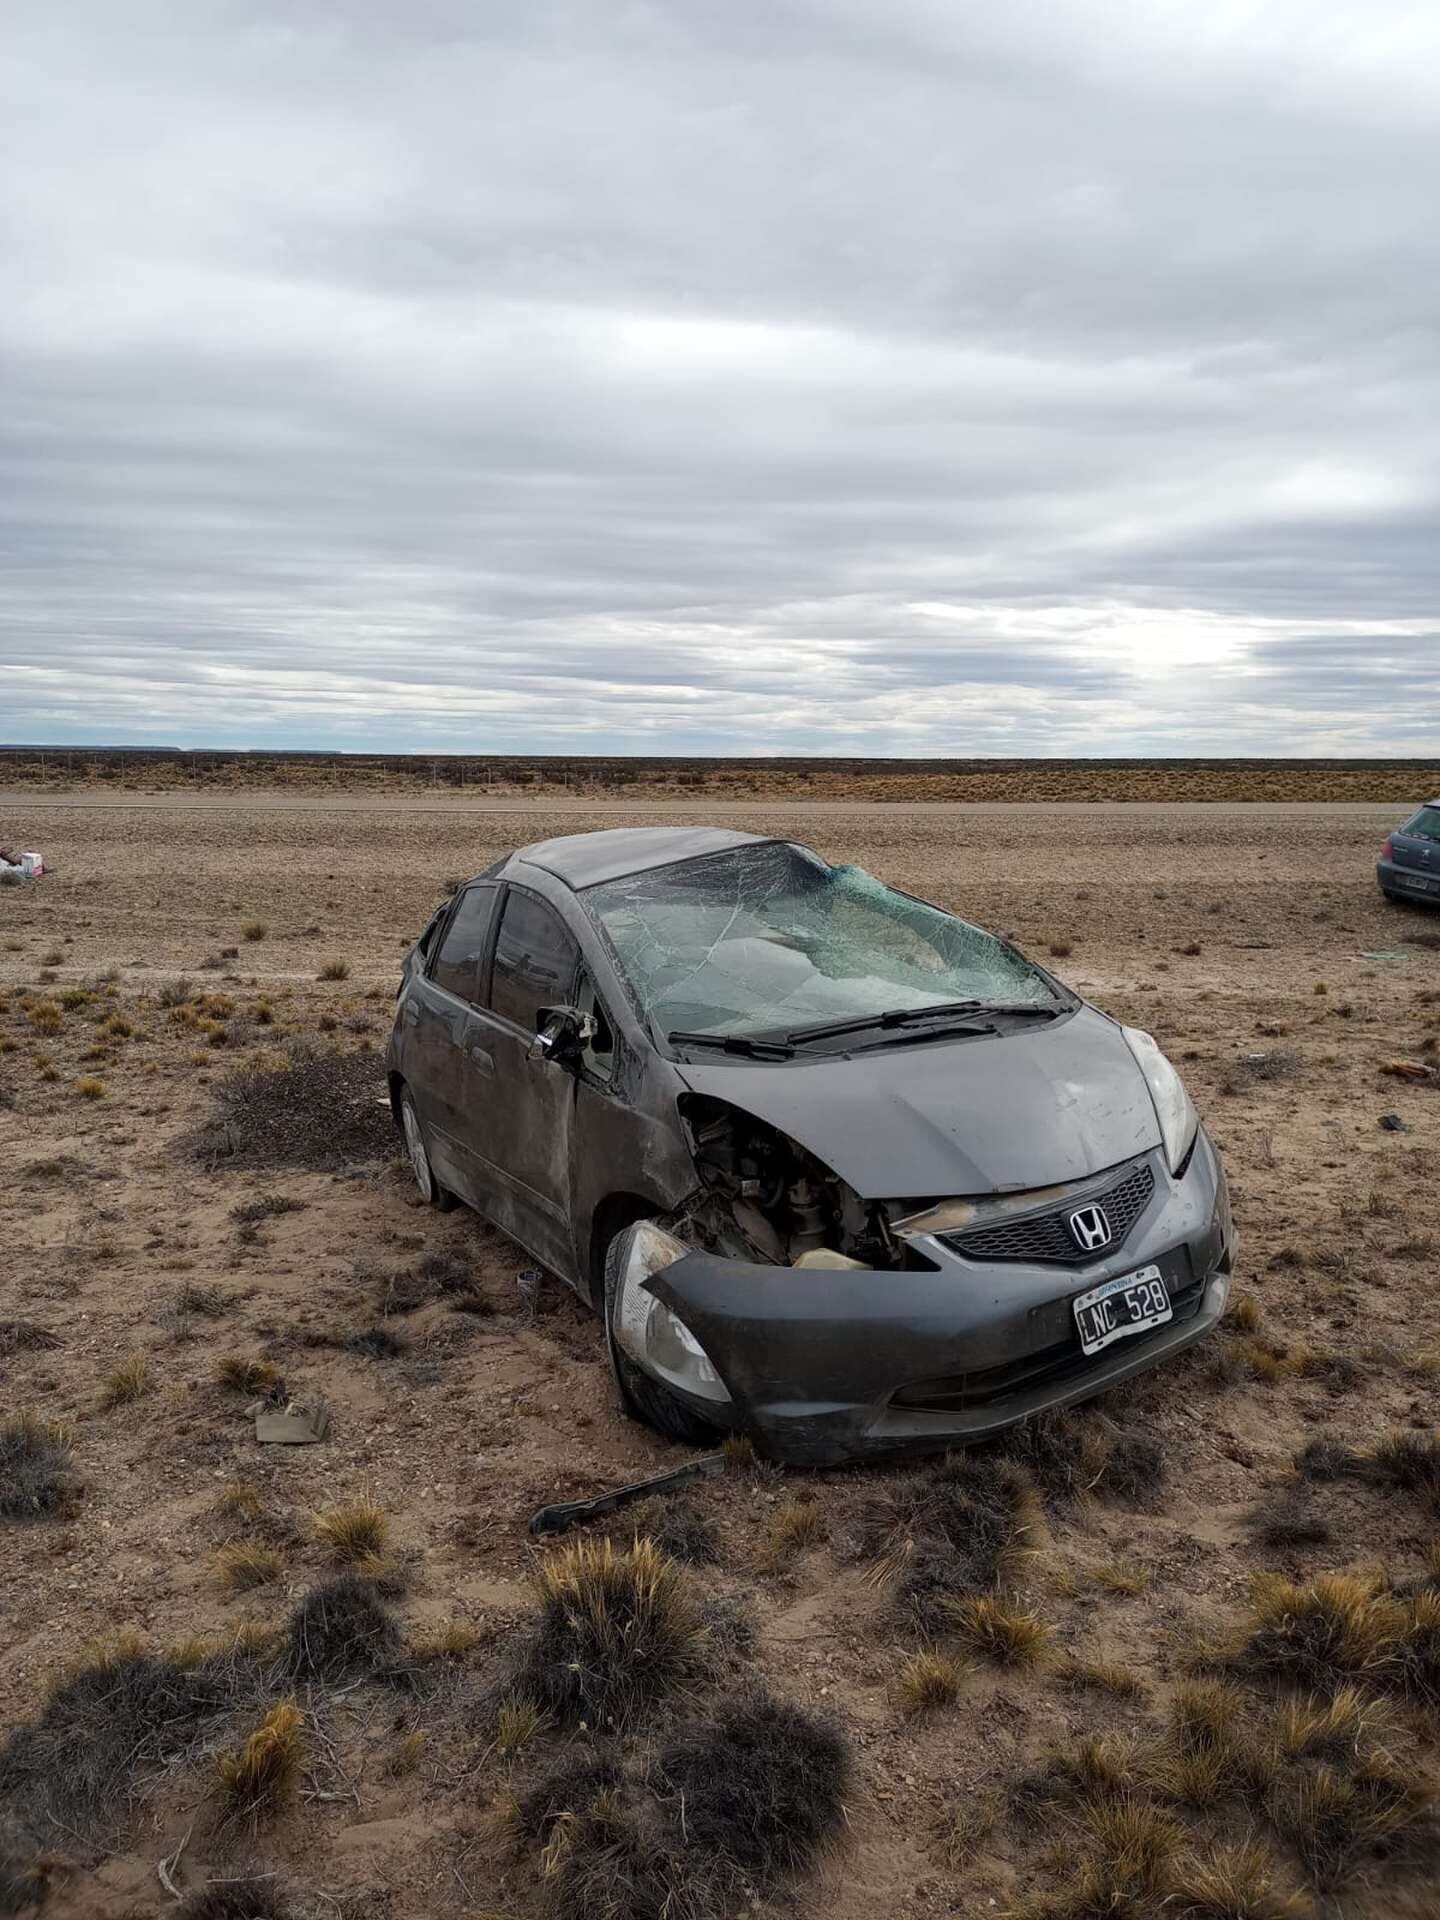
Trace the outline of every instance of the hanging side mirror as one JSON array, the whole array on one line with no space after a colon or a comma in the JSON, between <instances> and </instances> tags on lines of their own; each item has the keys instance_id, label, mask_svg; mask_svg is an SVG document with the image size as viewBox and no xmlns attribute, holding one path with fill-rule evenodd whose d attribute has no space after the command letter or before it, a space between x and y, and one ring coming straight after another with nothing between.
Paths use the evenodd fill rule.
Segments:
<instances>
[{"instance_id":1,"label":"hanging side mirror","mask_svg":"<svg viewBox=\"0 0 1440 1920\"><path fill-rule=\"evenodd\" d=\"M595 1036L599 1026L594 1014L571 1006L540 1008L537 1015L536 1030L527 1052L530 1060L546 1060L571 1070L577 1066L586 1046Z\"/></svg>"}]
</instances>

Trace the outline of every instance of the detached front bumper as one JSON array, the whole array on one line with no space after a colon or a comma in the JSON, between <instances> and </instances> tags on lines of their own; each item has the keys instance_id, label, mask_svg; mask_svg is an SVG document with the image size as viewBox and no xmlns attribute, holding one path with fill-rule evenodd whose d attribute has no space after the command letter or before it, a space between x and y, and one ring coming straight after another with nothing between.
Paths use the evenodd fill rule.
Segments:
<instances>
[{"instance_id":1,"label":"detached front bumper","mask_svg":"<svg viewBox=\"0 0 1440 1920\"><path fill-rule=\"evenodd\" d=\"M914 1235L909 1244L934 1270L784 1269L691 1253L652 1275L648 1288L678 1315L704 1349L731 1395L728 1408L694 1401L695 1412L751 1433L769 1456L796 1463L824 1464L886 1453L931 1449L992 1435L1042 1409L1076 1403L1174 1355L1208 1333L1224 1313L1234 1255L1234 1236L1223 1170L1203 1128L1182 1179L1174 1180L1158 1160L1154 1195L1118 1250L1086 1267L978 1261L957 1253L936 1235ZM1071 1301L1102 1282L1153 1263L1161 1269L1173 1303L1173 1320L1087 1357L1081 1351Z\"/></svg>"}]
</instances>

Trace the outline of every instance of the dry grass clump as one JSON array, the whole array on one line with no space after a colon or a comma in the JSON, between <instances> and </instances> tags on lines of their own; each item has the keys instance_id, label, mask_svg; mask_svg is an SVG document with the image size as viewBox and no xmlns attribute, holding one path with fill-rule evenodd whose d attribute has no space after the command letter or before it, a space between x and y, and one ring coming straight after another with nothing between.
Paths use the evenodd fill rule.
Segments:
<instances>
[{"instance_id":1,"label":"dry grass clump","mask_svg":"<svg viewBox=\"0 0 1440 1920\"><path fill-rule=\"evenodd\" d=\"M1157 1779L1172 1799L1203 1808L1244 1789L1261 1790L1273 1778L1276 1764L1273 1744L1248 1724L1243 1694L1219 1681L1201 1680L1180 1686L1172 1701L1169 1727L1158 1759Z\"/></svg>"},{"instance_id":2,"label":"dry grass clump","mask_svg":"<svg viewBox=\"0 0 1440 1920\"><path fill-rule=\"evenodd\" d=\"M1375 1738L1389 1736L1392 1730L1389 1716L1383 1704L1362 1694L1358 1689L1346 1685L1327 1700L1313 1695L1288 1701L1280 1711L1278 1736L1280 1751L1288 1758L1322 1761L1341 1768L1359 1763Z\"/></svg>"},{"instance_id":3,"label":"dry grass clump","mask_svg":"<svg viewBox=\"0 0 1440 1920\"><path fill-rule=\"evenodd\" d=\"M539 1606L519 1654L513 1685L561 1722L625 1728L667 1694L705 1674L714 1659L711 1634L684 1571L643 1538L622 1552L611 1541L582 1539L544 1559L537 1578Z\"/></svg>"},{"instance_id":4,"label":"dry grass clump","mask_svg":"<svg viewBox=\"0 0 1440 1920\"><path fill-rule=\"evenodd\" d=\"M1287 1886L1279 1863L1268 1849L1254 1841L1232 1845L1216 1844L1206 1850L1185 1855L1169 1869L1165 1911L1181 1920L1307 1920L1314 1910L1307 1896Z\"/></svg>"},{"instance_id":5,"label":"dry grass clump","mask_svg":"<svg viewBox=\"0 0 1440 1920\"><path fill-rule=\"evenodd\" d=\"M283 1700L275 1705L235 1754L222 1756L218 1763L219 1780L228 1800L227 1818L254 1824L279 1812L293 1800L304 1758L304 1717L292 1701Z\"/></svg>"},{"instance_id":6,"label":"dry grass clump","mask_svg":"<svg viewBox=\"0 0 1440 1920\"><path fill-rule=\"evenodd\" d=\"M219 1384L229 1390L249 1397L273 1395L283 1384L279 1370L271 1363L248 1356L226 1355L215 1363L215 1376Z\"/></svg>"},{"instance_id":7,"label":"dry grass clump","mask_svg":"<svg viewBox=\"0 0 1440 1920\"><path fill-rule=\"evenodd\" d=\"M366 1497L352 1502L335 1505L318 1514L315 1523L316 1536L327 1546L333 1561L349 1565L378 1560L383 1554L388 1540L389 1520L384 1510Z\"/></svg>"},{"instance_id":8,"label":"dry grass clump","mask_svg":"<svg viewBox=\"0 0 1440 1920\"><path fill-rule=\"evenodd\" d=\"M1370 1475L1378 1484L1415 1495L1440 1512L1440 1434L1433 1430L1423 1432L1402 1430L1390 1433L1364 1457Z\"/></svg>"},{"instance_id":9,"label":"dry grass clump","mask_svg":"<svg viewBox=\"0 0 1440 1920\"><path fill-rule=\"evenodd\" d=\"M107 1090L104 1080L94 1075L85 1075L76 1079L73 1085L73 1091L77 1097L93 1101L105 1098Z\"/></svg>"},{"instance_id":10,"label":"dry grass clump","mask_svg":"<svg viewBox=\"0 0 1440 1920\"><path fill-rule=\"evenodd\" d=\"M31 1321L23 1320L0 1320L0 1360L21 1351L53 1351L62 1345L60 1338L52 1332Z\"/></svg>"},{"instance_id":11,"label":"dry grass clump","mask_svg":"<svg viewBox=\"0 0 1440 1920\"><path fill-rule=\"evenodd\" d=\"M534 1700L522 1695L510 1695L502 1701L495 1718L494 1750L503 1757L510 1758L532 1744L547 1723L545 1713Z\"/></svg>"},{"instance_id":12,"label":"dry grass clump","mask_svg":"<svg viewBox=\"0 0 1440 1920\"><path fill-rule=\"evenodd\" d=\"M74 1474L69 1432L64 1425L24 1412L0 1422L0 1518L19 1520L62 1514L71 1507L79 1488Z\"/></svg>"},{"instance_id":13,"label":"dry grass clump","mask_svg":"<svg viewBox=\"0 0 1440 1920\"><path fill-rule=\"evenodd\" d=\"M556 1821L541 1861L545 1908L553 1920L667 1920L701 1920L711 1910L707 1887L698 1882L685 1852L662 1831L651 1810L639 1808L619 1790L597 1792L585 1807Z\"/></svg>"},{"instance_id":14,"label":"dry grass clump","mask_svg":"<svg viewBox=\"0 0 1440 1920\"><path fill-rule=\"evenodd\" d=\"M673 1494L652 1496L632 1507L605 1531L617 1545L627 1545L633 1540L648 1539L668 1558L692 1566L712 1565L719 1560L719 1548L715 1533L690 1488L682 1488Z\"/></svg>"},{"instance_id":15,"label":"dry grass clump","mask_svg":"<svg viewBox=\"0 0 1440 1920\"><path fill-rule=\"evenodd\" d=\"M102 1410L109 1410L135 1401L153 1390L149 1358L144 1353L136 1353L112 1370L102 1385L99 1403Z\"/></svg>"},{"instance_id":16,"label":"dry grass clump","mask_svg":"<svg viewBox=\"0 0 1440 1920\"><path fill-rule=\"evenodd\" d=\"M478 1631L468 1622L452 1620L414 1636L410 1644L411 1657L424 1663L461 1660L477 1645L480 1637Z\"/></svg>"},{"instance_id":17,"label":"dry grass clump","mask_svg":"<svg viewBox=\"0 0 1440 1920\"><path fill-rule=\"evenodd\" d=\"M1307 1584L1297 1584L1269 1575L1255 1583L1253 1624L1239 1657L1250 1668L1306 1689L1334 1687L1349 1682L1382 1686L1393 1667L1404 1615L1396 1601L1378 1591L1374 1580L1330 1572Z\"/></svg>"},{"instance_id":18,"label":"dry grass clump","mask_svg":"<svg viewBox=\"0 0 1440 1920\"><path fill-rule=\"evenodd\" d=\"M966 1669L961 1661L942 1652L927 1650L911 1657L901 1669L896 1685L901 1707L907 1714L918 1716L951 1704L957 1699Z\"/></svg>"},{"instance_id":19,"label":"dry grass clump","mask_svg":"<svg viewBox=\"0 0 1440 1920\"><path fill-rule=\"evenodd\" d=\"M212 1570L219 1585L231 1594L249 1591L278 1579L283 1571L283 1559L274 1549L252 1542L238 1542L219 1549L212 1559Z\"/></svg>"},{"instance_id":20,"label":"dry grass clump","mask_svg":"<svg viewBox=\"0 0 1440 1920\"><path fill-rule=\"evenodd\" d=\"M1361 1871L1381 1864L1424 1865L1433 1873L1440 1864L1440 1837L1434 1821L1433 1790L1385 1755L1375 1754L1344 1773L1324 1763L1286 1782L1271 1795L1267 1809L1274 1827L1298 1857L1306 1876L1323 1891L1335 1890Z\"/></svg>"},{"instance_id":21,"label":"dry grass clump","mask_svg":"<svg viewBox=\"0 0 1440 1920\"><path fill-rule=\"evenodd\" d=\"M350 973L349 963L342 958L333 958L323 964L317 975L317 979L322 982L338 982L346 980Z\"/></svg>"},{"instance_id":22,"label":"dry grass clump","mask_svg":"<svg viewBox=\"0 0 1440 1920\"><path fill-rule=\"evenodd\" d=\"M237 1225L255 1225L267 1219L278 1217L305 1209L306 1202L289 1196L266 1193L231 1208L230 1217Z\"/></svg>"},{"instance_id":23,"label":"dry grass clump","mask_svg":"<svg viewBox=\"0 0 1440 1920\"><path fill-rule=\"evenodd\" d=\"M258 943L265 939L269 931L268 923L259 919L254 919L243 923L240 930L243 939L248 943Z\"/></svg>"},{"instance_id":24,"label":"dry grass clump","mask_svg":"<svg viewBox=\"0 0 1440 1920\"><path fill-rule=\"evenodd\" d=\"M930 1831L936 1851L947 1870L956 1873L971 1863L1000 1821L1003 1809L999 1795L991 1794L970 1796L945 1806L931 1824Z\"/></svg>"},{"instance_id":25,"label":"dry grass clump","mask_svg":"<svg viewBox=\"0 0 1440 1920\"><path fill-rule=\"evenodd\" d=\"M950 1614L953 1633L968 1650L1003 1665L1028 1666L1037 1663L1053 1637L1053 1629L1035 1613L1018 1607L999 1594L965 1596L951 1603Z\"/></svg>"},{"instance_id":26,"label":"dry grass clump","mask_svg":"<svg viewBox=\"0 0 1440 1920\"><path fill-rule=\"evenodd\" d=\"M1246 1517L1259 1542L1277 1549L1294 1549L1331 1544L1335 1533L1329 1521L1317 1510L1304 1482L1298 1478L1280 1486L1275 1492L1255 1505Z\"/></svg>"},{"instance_id":27,"label":"dry grass clump","mask_svg":"<svg viewBox=\"0 0 1440 1920\"><path fill-rule=\"evenodd\" d=\"M812 1496L803 1495L785 1502L775 1510L767 1526L757 1554L757 1566L763 1571L777 1571L796 1555L819 1541L826 1531L824 1516L818 1501Z\"/></svg>"},{"instance_id":28,"label":"dry grass clump","mask_svg":"<svg viewBox=\"0 0 1440 1920\"><path fill-rule=\"evenodd\" d=\"M656 1767L663 1785L681 1798L687 1844L767 1886L807 1868L841 1824L853 1765L849 1741L837 1725L758 1689L726 1703L710 1718L686 1726L663 1747Z\"/></svg>"},{"instance_id":29,"label":"dry grass clump","mask_svg":"<svg viewBox=\"0 0 1440 1920\"><path fill-rule=\"evenodd\" d=\"M1184 1831L1172 1818L1140 1796L1124 1794L1083 1805L1078 1818L1079 1865L1058 1889L1032 1897L1014 1911L1025 1920L1146 1920L1160 1912L1169 1888L1173 1868L1184 1842Z\"/></svg>"},{"instance_id":30,"label":"dry grass clump","mask_svg":"<svg viewBox=\"0 0 1440 1920\"><path fill-rule=\"evenodd\" d=\"M1063 1683L1076 1690L1103 1692L1118 1698L1142 1699L1148 1696L1149 1688L1144 1679L1125 1666L1109 1661L1085 1661L1072 1657L1064 1665L1059 1676Z\"/></svg>"},{"instance_id":31,"label":"dry grass clump","mask_svg":"<svg viewBox=\"0 0 1440 1920\"><path fill-rule=\"evenodd\" d=\"M372 1582L349 1572L311 1589L294 1609L287 1628L289 1669L299 1678L338 1682L380 1672L392 1665L402 1646L399 1629Z\"/></svg>"},{"instance_id":32,"label":"dry grass clump","mask_svg":"<svg viewBox=\"0 0 1440 1920\"><path fill-rule=\"evenodd\" d=\"M441 1297L455 1310L483 1314L491 1310L482 1292L473 1265L463 1257L441 1250L429 1252L408 1267L388 1269L364 1257L353 1264L356 1280L371 1285L377 1310L383 1316L413 1312Z\"/></svg>"},{"instance_id":33,"label":"dry grass clump","mask_svg":"<svg viewBox=\"0 0 1440 1920\"><path fill-rule=\"evenodd\" d=\"M922 1632L933 1638L951 1628L950 1604L962 1595L986 1591L1002 1581L1017 1578L1035 1550L1044 1527L1030 1476L1011 1462L993 1455L957 1455L928 1470L899 1476L863 1501L856 1520L856 1544L861 1555L876 1561L876 1578L892 1584L897 1605Z\"/></svg>"},{"instance_id":34,"label":"dry grass clump","mask_svg":"<svg viewBox=\"0 0 1440 1920\"><path fill-rule=\"evenodd\" d=\"M263 1680L252 1647L238 1638L191 1666L144 1649L137 1636L126 1633L101 1644L69 1669L51 1691L37 1718L14 1729L0 1750L0 1790L8 1818L22 1830L89 1833L115 1818L141 1785L161 1774L241 1701L256 1694Z\"/></svg>"},{"instance_id":35,"label":"dry grass clump","mask_svg":"<svg viewBox=\"0 0 1440 1920\"><path fill-rule=\"evenodd\" d=\"M357 1162L387 1159L394 1151L394 1128L387 1101L383 1062L375 1052L323 1055L292 1046L282 1066L253 1065L227 1076L215 1089L217 1112L183 1145L189 1156L207 1168L223 1166L256 1170L294 1168L333 1172L351 1170Z\"/></svg>"}]
</instances>

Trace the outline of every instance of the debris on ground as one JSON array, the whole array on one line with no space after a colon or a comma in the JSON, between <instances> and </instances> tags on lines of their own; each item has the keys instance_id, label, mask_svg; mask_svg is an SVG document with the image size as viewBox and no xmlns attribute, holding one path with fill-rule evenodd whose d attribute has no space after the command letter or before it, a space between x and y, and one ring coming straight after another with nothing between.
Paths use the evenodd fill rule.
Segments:
<instances>
[{"instance_id":1,"label":"debris on ground","mask_svg":"<svg viewBox=\"0 0 1440 1920\"><path fill-rule=\"evenodd\" d=\"M1419 1061L1400 1058L1395 1058L1384 1063L1381 1070L1389 1076L1416 1082L1429 1082L1440 1078L1440 1070Z\"/></svg>"},{"instance_id":2,"label":"debris on ground","mask_svg":"<svg viewBox=\"0 0 1440 1920\"><path fill-rule=\"evenodd\" d=\"M528 1529L532 1535L554 1534L586 1521L609 1514L633 1502L678 1488L698 1478L716 1477L725 1471L725 1455L716 1452L704 1455L670 1471L619 1487L601 1495L541 1507L531 1518Z\"/></svg>"},{"instance_id":3,"label":"debris on ground","mask_svg":"<svg viewBox=\"0 0 1440 1920\"><path fill-rule=\"evenodd\" d=\"M7 885L16 885L43 877L45 870L43 860L38 852L23 852L0 848L0 881Z\"/></svg>"},{"instance_id":4,"label":"debris on ground","mask_svg":"<svg viewBox=\"0 0 1440 1920\"><path fill-rule=\"evenodd\" d=\"M516 1276L516 1287L523 1307L531 1319L536 1317L540 1309L544 1278L543 1272L539 1268L529 1267L519 1271Z\"/></svg>"},{"instance_id":5,"label":"debris on ground","mask_svg":"<svg viewBox=\"0 0 1440 1920\"><path fill-rule=\"evenodd\" d=\"M1382 1131L1401 1133L1407 1133L1412 1130L1408 1123L1403 1120L1397 1113L1387 1112L1379 1117L1378 1126Z\"/></svg>"}]
</instances>

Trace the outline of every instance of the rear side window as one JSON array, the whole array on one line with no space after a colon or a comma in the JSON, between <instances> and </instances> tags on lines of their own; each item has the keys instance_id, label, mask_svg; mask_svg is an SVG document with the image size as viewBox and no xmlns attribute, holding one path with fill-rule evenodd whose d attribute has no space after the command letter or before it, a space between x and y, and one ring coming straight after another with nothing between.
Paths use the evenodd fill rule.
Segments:
<instances>
[{"instance_id":1,"label":"rear side window","mask_svg":"<svg viewBox=\"0 0 1440 1920\"><path fill-rule=\"evenodd\" d=\"M567 1002L579 961L578 945L553 911L540 900L512 888L507 894L495 950L491 990L492 1011L532 1031L539 1008Z\"/></svg>"},{"instance_id":2,"label":"rear side window","mask_svg":"<svg viewBox=\"0 0 1440 1920\"><path fill-rule=\"evenodd\" d=\"M499 889L492 885L474 885L463 893L449 922L431 972L433 983L471 1003L478 1003L481 997L480 973Z\"/></svg>"},{"instance_id":3,"label":"rear side window","mask_svg":"<svg viewBox=\"0 0 1440 1920\"><path fill-rule=\"evenodd\" d=\"M1440 807L1427 807L1422 808L1403 830L1405 834L1440 841Z\"/></svg>"}]
</instances>

